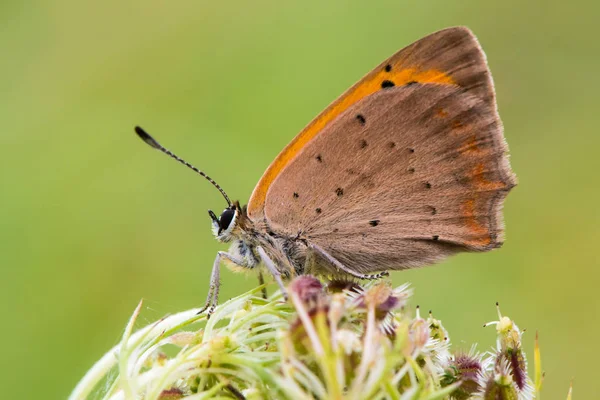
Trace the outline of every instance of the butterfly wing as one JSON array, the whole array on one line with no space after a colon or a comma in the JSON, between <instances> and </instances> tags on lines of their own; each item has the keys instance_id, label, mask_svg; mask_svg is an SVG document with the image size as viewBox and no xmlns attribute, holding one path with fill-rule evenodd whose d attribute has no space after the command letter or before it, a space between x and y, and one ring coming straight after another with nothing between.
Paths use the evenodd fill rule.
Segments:
<instances>
[{"instance_id":1,"label":"butterfly wing","mask_svg":"<svg viewBox=\"0 0 600 400\"><path fill-rule=\"evenodd\" d=\"M501 210L503 199L515 183L506 155L507 148L502 133L501 124L491 104L455 85L415 84L384 89L361 100L342 113L298 153L273 182L265 206L265 218L274 232L293 237L297 235L319 246L356 272L408 268L430 263L461 250L484 251L500 246L503 238Z\"/></svg>"},{"instance_id":2,"label":"butterfly wing","mask_svg":"<svg viewBox=\"0 0 600 400\"><path fill-rule=\"evenodd\" d=\"M468 90L495 110L495 99L492 81L486 64L485 57L474 35L466 27L454 27L434 33L401 50L382 63L348 90L328 107L288 144L270 165L255 188L248 203L248 213L251 218L263 219L266 196L275 179L305 145L345 110L362 99L380 90L383 82L399 86L412 82L456 85Z\"/></svg>"},{"instance_id":3,"label":"butterfly wing","mask_svg":"<svg viewBox=\"0 0 600 400\"><path fill-rule=\"evenodd\" d=\"M461 250L484 251L500 246L503 238L501 209L503 200L516 181L508 163L501 123L497 114L492 81L483 53L473 35L465 28L452 28L431 35L402 50L374 70L332 104L287 146L271 165L253 192L248 208L250 217L264 220L274 232L292 237L298 236L322 248L354 271L365 273L377 270L409 268L433 262Z\"/></svg>"}]
</instances>

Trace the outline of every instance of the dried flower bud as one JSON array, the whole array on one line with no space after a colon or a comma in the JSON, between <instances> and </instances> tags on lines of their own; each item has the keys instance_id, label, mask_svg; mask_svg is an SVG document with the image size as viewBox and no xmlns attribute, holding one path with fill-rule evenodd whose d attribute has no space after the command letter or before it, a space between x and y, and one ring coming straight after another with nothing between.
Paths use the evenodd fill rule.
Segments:
<instances>
[{"instance_id":1,"label":"dried flower bud","mask_svg":"<svg viewBox=\"0 0 600 400\"><path fill-rule=\"evenodd\" d=\"M367 308L371 306L383 310L388 311L394 307L396 303L396 299L392 298L392 289L388 284L384 283L379 283L374 285L365 291L363 295L363 302Z\"/></svg>"},{"instance_id":2,"label":"dried flower bud","mask_svg":"<svg viewBox=\"0 0 600 400\"><path fill-rule=\"evenodd\" d=\"M330 299L324 291L321 282L314 277L304 275L293 280L289 287L290 300L296 309L298 317L290 326L290 334L296 350L299 353L308 353L315 351L322 354L323 347L320 343L319 338L316 332L315 324L321 324L325 326L329 326L328 316Z\"/></svg>"},{"instance_id":3,"label":"dried flower bud","mask_svg":"<svg viewBox=\"0 0 600 400\"><path fill-rule=\"evenodd\" d=\"M303 275L293 280L289 286L289 290L295 292L301 301L306 304L310 304L320 300L324 295L323 287L320 281L316 278L312 276L308 275Z\"/></svg>"},{"instance_id":4,"label":"dried flower bud","mask_svg":"<svg viewBox=\"0 0 600 400\"><path fill-rule=\"evenodd\" d=\"M451 398L458 400L464 400L469 398L476 393L480 391L480 387L479 380L483 371L481 355L471 352L468 354L460 353L451 359L447 368L446 368L442 377L441 383L444 387L459 381L461 382L460 386L452 393Z\"/></svg>"},{"instance_id":5,"label":"dried flower bud","mask_svg":"<svg viewBox=\"0 0 600 400\"><path fill-rule=\"evenodd\" d=\"M405 305L405 301L410 294L407 290L408 285L404 285L394 290L388 283L383 282L372 285L366 289L361 290L360 289L356 295L352 294L351 295L355 300L359 308L365 308L374 307L377 320L382 320L392 311L402 307Z\"/></svg>"}]
</instances>

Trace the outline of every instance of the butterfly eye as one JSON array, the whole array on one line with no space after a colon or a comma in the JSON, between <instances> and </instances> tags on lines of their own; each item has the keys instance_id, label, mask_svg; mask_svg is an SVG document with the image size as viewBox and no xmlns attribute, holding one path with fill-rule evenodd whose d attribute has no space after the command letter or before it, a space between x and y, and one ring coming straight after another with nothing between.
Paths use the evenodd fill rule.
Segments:
<instances>
[{"instance_id":1,"label":"butterfly eye","mask_svg":"<svg viewBox=\"0 0 600 400\"><path fill-rule=\"evenodd\" d=\"M235 210L232 208L228 208L224 210L219 219L219 223L220 231L225 230L228 228L231 223L233 219L235 214Z\"/></svg>"}]
</instances>

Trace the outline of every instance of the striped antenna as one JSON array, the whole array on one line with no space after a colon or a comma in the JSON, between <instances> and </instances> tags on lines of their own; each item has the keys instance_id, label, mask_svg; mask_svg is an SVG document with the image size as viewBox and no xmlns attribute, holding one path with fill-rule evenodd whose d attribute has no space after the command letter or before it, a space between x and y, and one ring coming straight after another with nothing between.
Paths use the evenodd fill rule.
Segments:
<instances>
[{"instance_id":1,"label":"striped antenna","mask_svg":"<svg viewBox=\"0 0 600 400\"><path fill-rule=\"evenodd\" d=\"M197 168L186 161L182 159L161 145L151 136L139 126L136 126L135 129L136 134L146 143L155 149L159 150L184 165L191 169L206 179L214 186L218 189L223 196L227 202L230 208L232 204L229 198L223 189L212 179L203 172Z\"/></svg>"}]
</instances>

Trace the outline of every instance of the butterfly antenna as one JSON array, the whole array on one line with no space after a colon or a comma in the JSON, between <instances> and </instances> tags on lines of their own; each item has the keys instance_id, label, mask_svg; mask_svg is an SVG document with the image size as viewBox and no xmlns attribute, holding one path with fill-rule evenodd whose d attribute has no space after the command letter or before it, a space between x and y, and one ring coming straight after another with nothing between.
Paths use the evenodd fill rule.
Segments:
<instances>
[{"instance_id":1,"label":"butterfly antenna","mask_svg":"<svg viewBox=\"0 0 600 400\"><path fill-rule=\"evenodd\" d=\"M203 172L197 168L186 161L182 159L158 143L156 140L140 127L136 125L135 130L136 134L147 144L155 149L159 150L184 165L191 169L206 179L214 186L218 189L228 203L228 206L231 206L232 204L229 198L223 189L211 178Z\"/></svg>"}]
</instances>

